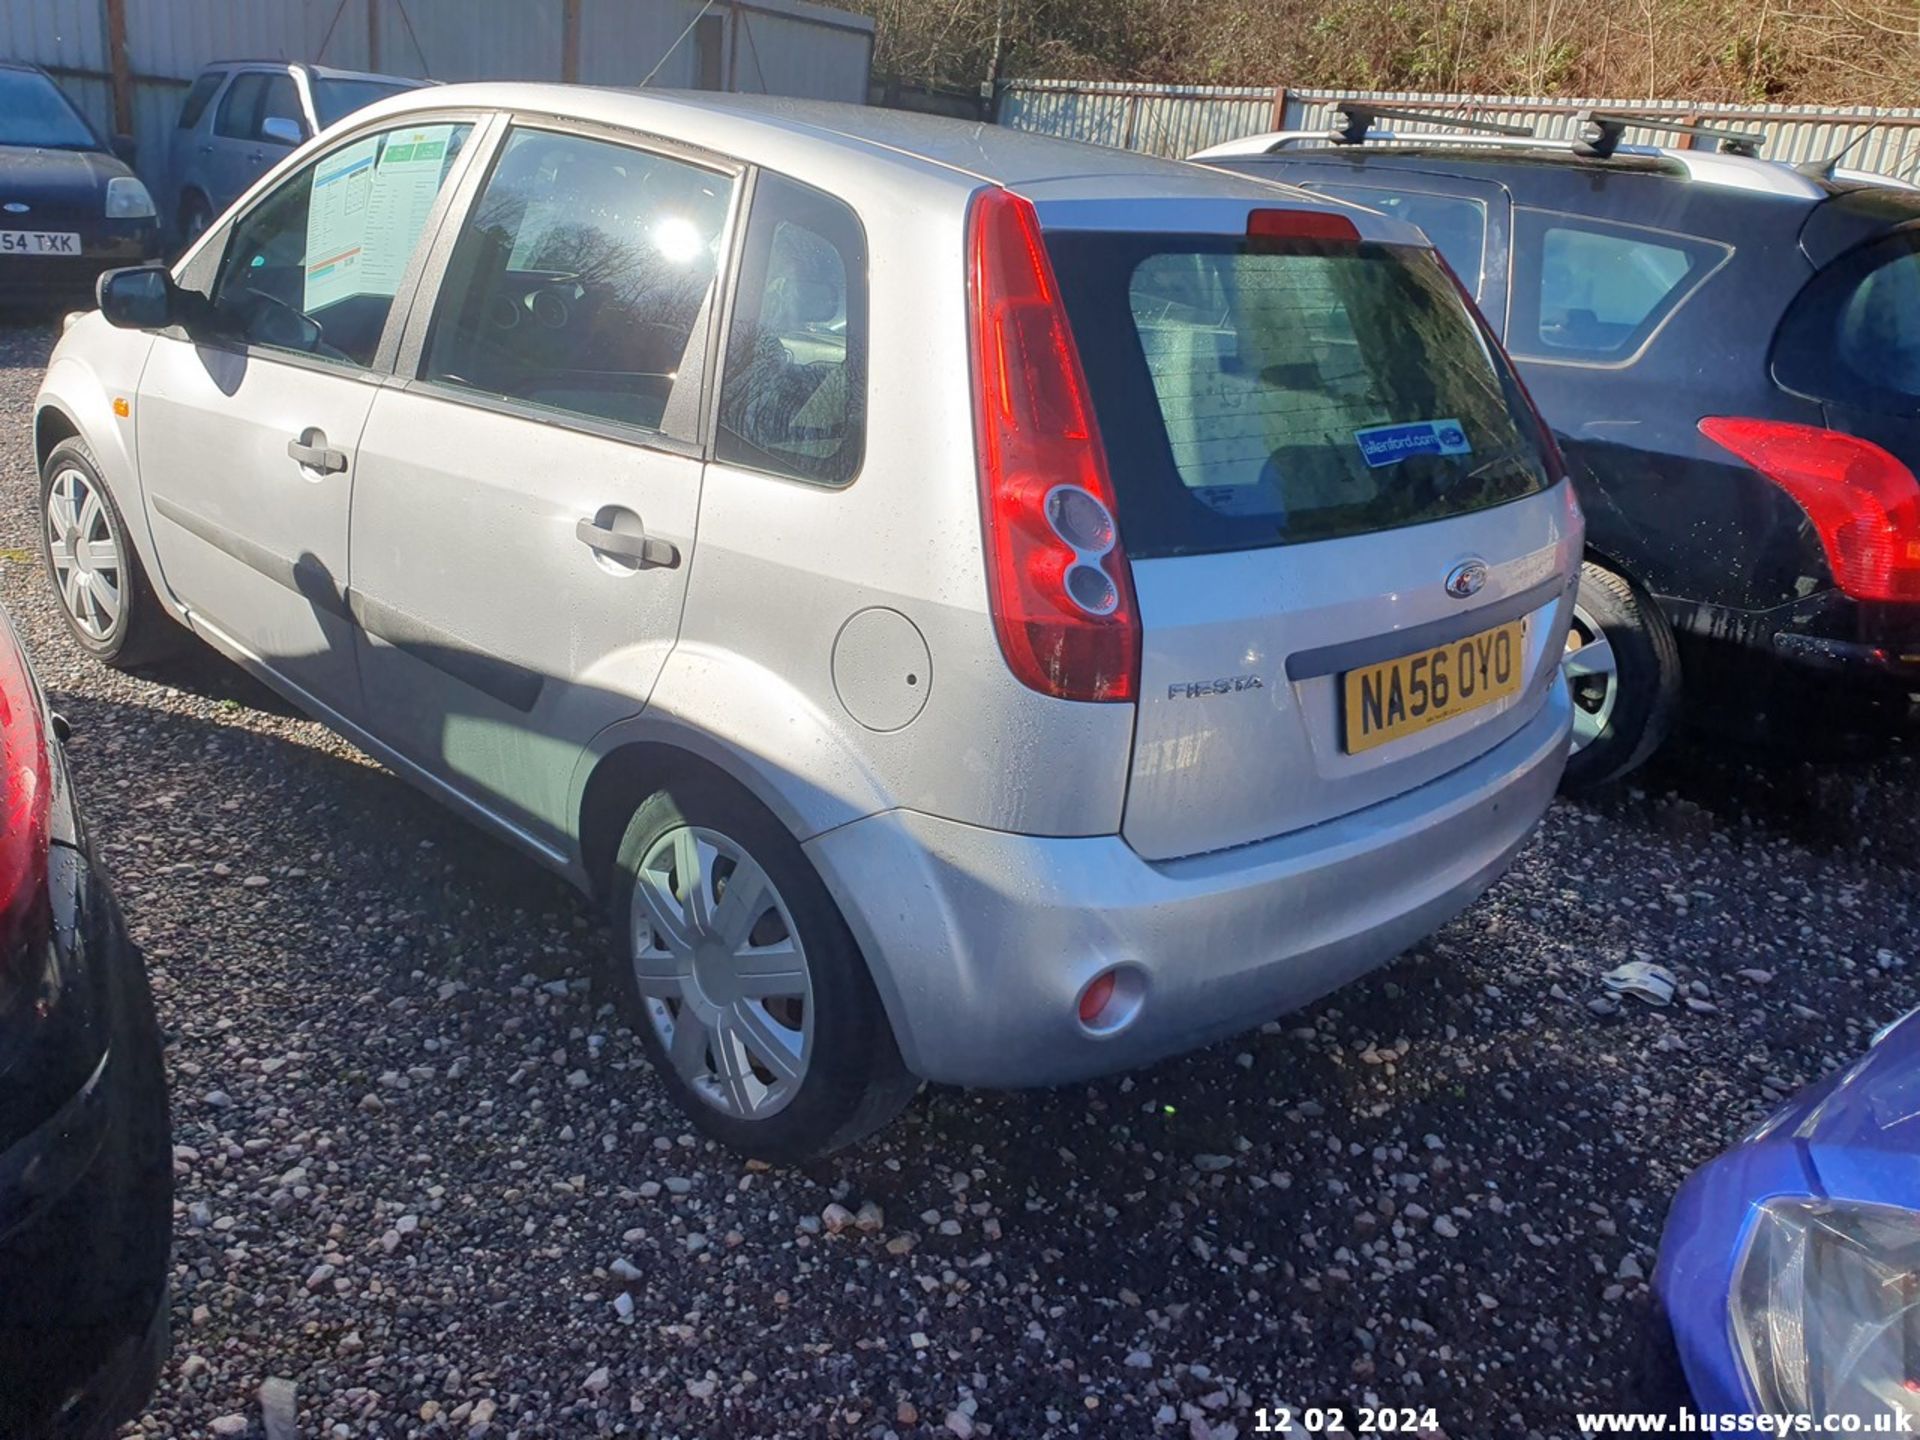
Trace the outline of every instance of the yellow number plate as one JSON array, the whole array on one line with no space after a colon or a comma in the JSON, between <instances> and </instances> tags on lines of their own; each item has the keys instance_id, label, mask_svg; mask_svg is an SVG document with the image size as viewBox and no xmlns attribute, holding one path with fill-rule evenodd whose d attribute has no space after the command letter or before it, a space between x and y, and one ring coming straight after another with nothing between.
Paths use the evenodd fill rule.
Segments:
<instances>
[{"instance_id":1,"label":"yellow number plate","mask_svg":"<svg viewBox=\"0 0 1920 1440\"><path fill-rule=\"evenodd\" d=\"M1515 693L1521 688L1526 621L1517 620L1439 647L1344 673L1344 742L1347 753L1359 753L1422 730Z\"/></svg>"}]
</instances>

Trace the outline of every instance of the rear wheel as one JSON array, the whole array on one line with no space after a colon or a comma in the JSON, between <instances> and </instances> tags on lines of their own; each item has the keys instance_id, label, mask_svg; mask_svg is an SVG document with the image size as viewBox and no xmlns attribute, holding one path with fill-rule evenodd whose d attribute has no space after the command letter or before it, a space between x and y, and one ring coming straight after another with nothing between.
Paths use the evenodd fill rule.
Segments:
<instances>
[{"instance_id":1,"label":"rear wheel","mask_svg":"<svg viewBox=\"0 0 1920 1440\"><path fill-rule=\"evenodd\" d=\"M911 1099L918 1082L906 1071L867 967L834 902L791 834L764 807L729 782L701 776L653 795L635 811L619 847L612 904L624 959L617 982L630 1017L664 1083L697 1127L749 1156L788 1162L815 1158L851 1144L884 1125Z\"/></svg>"},{"instance_id":2,"label":"rear wheel","mask_svg":"<svg viewBox=\"0 0 1920 1440\"><path fill-rule=\"evenodd\" d=\"M73 637L86 651L115 668L130 668L164 657L182 645L187 633L169 616L150 586L138 556L128 540L127 527L86 444L76 437L56 445L42 468L41 543L43 563Z\"/></svg>"},{"instance_id":3,"label":"rear wheel","mask_svg":"<svg viewBox=\"0 0 1920 1440\"><path fill-rule=\"evenodd\" d=\"M1574 704L1573 741L1562 787L1570 791L1587 790L1621 777L1645 763L1666 738L1678 709L1681 675L1678 648L1671 630L1655 604L1626 578L1590 561L1584 563L1562 665Z\"/></svg>"}]
</instances>

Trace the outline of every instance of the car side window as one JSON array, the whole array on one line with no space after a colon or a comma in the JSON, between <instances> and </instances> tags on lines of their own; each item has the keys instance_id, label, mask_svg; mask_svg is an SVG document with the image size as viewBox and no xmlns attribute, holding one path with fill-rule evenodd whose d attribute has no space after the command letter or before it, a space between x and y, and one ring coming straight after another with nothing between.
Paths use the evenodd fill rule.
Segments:
<instances>
[{"instance_id":1,"label":"car side window","mask_svg":"<svg viewBox=\"0 0 1920 1440\"><path fill-rule=\"evenodd\" d=\"M360 138L331 150L279 185L234 223L210 296L212 331L246 343L364 366L371 364L395 297L435 201L472 127L464 122L402 126Z\"/></svg>"},{"instance_id":2,"label":"car side window","mask_svg":"<svg viewBox=\"0 0 1920 1440\"><path fill-rule=\"evenodd\" d=\"M252 71L236 75L222 98L215 119L214 132L225 139L252 140L259 120L261 104L270 76L263 72Z\"/></svg>"},{"instance_id":3,"label":"car side window","mask_svg":"<svg viewBox=\"0 0 1920 1440\"><path fill-rule=\"evenodd\" d=\"M1920 237L1901 232L1848 253L1814 276L1790 305L1775 340L1773 363L1775 378L1788 389L1834 404L1910 416L1920 404L1920 330L1912 321L1920 309Z\"/></svg>"},{"instance_id":4,"label":"car side window","mask_svg":"<svg viewBox=\"0 0 1920 1440\"><path fill-rule=\"evenodd\" d=\"M512 131L454 246L429 334L422 379L568 415L657 432L714 289L734 179L680 158L577 134L522 128Z\"/></svg>"},{"instance_id":5,"label":"car side window","mask_svg":"<svg viewBox=\"0 0 1920 1440\"><path fill-rule=\"evenodd\" d=\"M1316 182L1304 187L1373 209L1421 228L1473 296L1481 297L1488 214L1484 203L1476 199L1380 187Z\"/></svg>"},{"instance_id":6,"label":"car side window","mask_svg":"<svg viewBox=\"0 0 1920 1440\"><path fill-rule=\"evenodd\" d=\"M867 368L867 253L863 229L850 207L819 190L764 172L755 184L725 358L715 454L722 461L816 483L839 485L853 480L863 458Z\"/></svg>"},{"instance_id":7,"label":"car side window","mask_svg":"<svg viewBox=\"0 0 1920 1440\"><path fill-rule=\"evenodd\" d=\"M196 78L183 103L177 125L181 129L192 129L197 125L209 103L224 77L224 72L208 71Z\"/></svg>"},{"instance_id":8,"label":"car side window","mask_svg":"<svg viewBox=\"0 0 1920 1440\"><path fill-rule=\"evenodd\" d=\"M1658 327L1728 256L1729 247L1695 237L1538 211L1519 210L1515 217L1517 268L1507 345L1512 353L1533 358L1613 364L1631 361Z\"/></svg>"}]
</instances>

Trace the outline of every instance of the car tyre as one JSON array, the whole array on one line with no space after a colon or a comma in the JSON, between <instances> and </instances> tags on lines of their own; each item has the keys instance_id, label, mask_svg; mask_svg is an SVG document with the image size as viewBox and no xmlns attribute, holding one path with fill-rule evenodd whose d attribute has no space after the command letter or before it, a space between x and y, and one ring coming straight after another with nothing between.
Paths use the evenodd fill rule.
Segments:
<instances>
[{"instance_id":1,"label":"car tyre","mask_svg":"<svg viewBox=\"0 0 1920 1440\"><path fill-rule=\"evenodd\" d=\"M147 664L179 651L189 635L158 600L129 537L128 527L87 444L74 436L55 445L41 469L40 556L70 634L84 650L107 665L123 670Z\"/></svg>"},{"instance_id":2,"label":"car tyre","mask_svg":"<svg viewBox=\"0 0 1920 1440\"><path fill-rule=\"evenodd\" d=\"M789 830L743 789L720 776L696 775L670 784L637 807L619 844L610 896L616 938L615 990L664 1085L700 1130L748 1156L785 1164L814 1159L851 1145L887 1124L910 1102L919 1082L907 1071L864 958L829 892Z\"/></svg>"},{"instance_id":3,"label":"car tyre","mask_svg":"<svg viewBox=\"0 0 1920 1440\"><path fill-rule=\"evenodd\" d=\"M1628 579L1592 561L1583 563L1563 665L1575 705L1574 737L1562 788L1574 793L1590 790L1622 777L1645 763L1664 742L1677 716L1681 691L1681 667L1677 641L1655 603Z\"/></svg>"}]
</instances>

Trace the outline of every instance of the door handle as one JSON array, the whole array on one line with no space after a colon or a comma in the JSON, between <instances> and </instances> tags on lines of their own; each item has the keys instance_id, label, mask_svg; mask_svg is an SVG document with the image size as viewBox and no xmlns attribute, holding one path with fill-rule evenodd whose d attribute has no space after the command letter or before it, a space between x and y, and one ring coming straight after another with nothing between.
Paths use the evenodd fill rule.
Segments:
<instances>
[{"instance_id":1,"label":"door handle","mask_svg":"<svg viewBox=\"0 0 1920 1440\"><path fill-rule=\"evenodd\" d=\"M288 440L287 455L305 468L316 470L323 474L343 473L348 467L347 457L343 451L326 447L323 443L306 443L300 438ZM324 442L324 436L310 431L318 441Z\"/></svg>"},{"instance_id":2,"label":"door handle","mask_svg":"<svg viewBox=\"0 0 1920 1440\"><path fill-rule=\"evenodd\" d=\"M649 537L642 533L627 533L596 524L592 518L582 518L576 524L575 537L594 551L634 561L641 566L677 566L679 556L677 548L669 542Z\"/></svg>"}]
</instances>

